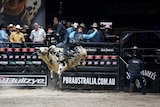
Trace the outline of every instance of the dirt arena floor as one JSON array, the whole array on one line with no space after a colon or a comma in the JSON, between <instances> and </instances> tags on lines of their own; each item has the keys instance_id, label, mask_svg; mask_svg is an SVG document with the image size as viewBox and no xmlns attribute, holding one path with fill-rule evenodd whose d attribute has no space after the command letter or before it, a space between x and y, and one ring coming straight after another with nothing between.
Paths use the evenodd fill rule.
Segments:
<instances>
[{"instance_id":1,"label":"dirt arena floor","mask_svg":"<svg viewBox=\"0 0 160 107\"><path fill-rule=\"evenodd\" d=\"M1 88L0 91L0 107L160 107L160 94L154 93L148 93L145 95L141 95L141 93L116 92L110 91L104 90L106 91L88 91L80 90L82 91L72 90L55 90L47 88L35 89L29 89Z\"/></svg>"}]
</instances>

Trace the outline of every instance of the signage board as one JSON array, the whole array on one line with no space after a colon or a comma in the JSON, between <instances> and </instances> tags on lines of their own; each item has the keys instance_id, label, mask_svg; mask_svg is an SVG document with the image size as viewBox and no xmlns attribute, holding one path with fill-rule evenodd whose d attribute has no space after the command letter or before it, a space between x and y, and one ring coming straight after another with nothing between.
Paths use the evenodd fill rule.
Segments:
<instances>
[{"instance_id":1,"label":"signage board","mask_svg":"<svg viewBox=\"0 0 160 107\"><path fill-rule=\"evenodd\" d=\"M85 72L87 73L82 72L74 73L73 72L71 73L67 72L62 74L61 79L62 88L77 89L111 89L116 88L118 84L117 82L118 78L116 77L119 75L112 73L114 74L104 74L104 72L102 73L89 73Z\"/></svg>"},{"instance_id":2,"label":"signage board","mask_svg":"<svg viewBox=\"0 0 160 107\"><path fill-rule=\"evenodd\" d=\"M47 75L0 75L0 86L47 86Z\"/></svg>"}]
</instances>

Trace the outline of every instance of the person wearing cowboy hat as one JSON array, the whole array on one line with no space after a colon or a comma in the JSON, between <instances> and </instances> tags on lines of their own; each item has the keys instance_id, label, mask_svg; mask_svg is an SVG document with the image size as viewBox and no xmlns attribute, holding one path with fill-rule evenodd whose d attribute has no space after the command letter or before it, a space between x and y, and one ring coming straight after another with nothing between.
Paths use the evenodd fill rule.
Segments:
<instances>
[{"instance_id":1,"label":"person wearing cowboy hat","mask_svg":"<svg viewBox=\"0 0 160 107\"><path fill-rule=\"evenodd\" d=\"M129 58L133 58L133 56L138 58L141 59L142 59L142 55L140 54L139 49L137 46L133 46L132 48L131 46L131 53L127 53L127 55Z\"/></svg>"},{"instance_id":2,"label":"person wearing cowboy hat","mask_svg":"<svg viewBox=\"0 0 160 107\"><path fill-rule=\"evenodd\" d=\"M127 65L128 70L130 73L130 83L129 87L130 85L130 90L128 91L133 92L133 90L135 86L135 80L138 79L140 83L141 87L141 91L144 96L146 93L146 89L145 85L143 81L143 74L142 76L141 72L144 68L144 62L140 59L138 58L136 53L133 53L132 57L128 62L128 67Z\"/></svg>"},{"instance_id":3,"label":"person wearing cowboy hat","mask_svg":"<svg viewBox=\"0 0 160 107\"><path fill-rule=\"evenodd\" d=\"M89 42L101 42L103 37L103 35L101 31L100 31L97 23L95 22L91 25L91 29L86 33L89 34L93 33L96 28L97 30L97 31L95 35L95 36L88 40L86 41Z\"/></svg>"},{"instance_id":4,"label":"person wearing cowboy hat","mask_svg":"<svg viewBox=\"0 0 160 107\"><path fill-rule=\"evenodd\" d=\"M83 33L87 33L87 28L85 24L85 23L82 22L82 24L81 22L79 26L83 27Z\"/></svg>"},{"instance_id":5,"label":"person wearing cowboy hat","mask_svg":"<svg viewBox=\"0 0 160 107\"><path fill-rule=\"evenodd\" d=\"M109 37L111 34L111 26L109 25L105 25L103 35L104 35L103 42L108 42L112 41L112 39L111 41Z\"/></svg>"},{"instance_id":6,"label":"person wearing cowboy hat","mask_svg":"<svg viewBox=\"0 0 160 107\"><path fill-rule=\"evenodd\" d=\"M71 26L66 29L69 34L77 29L79 25L77 22L73 22L75 23L71 24Z\"/></svg>"},{"instance_id":7,"label":"person wearing cowboy hat","mask_svg":"<svg viewBox=\"0 0 160 107\"><path fill-rule=\"evenodd\" d=\"M13 24L9 24L7 27L7 31L6 31L9 37L11 34L12 32L13 34L14 30L14 25Z\"/></svg>"},{"instance_id":8,"label":"person wearing cowboy hat","mask_svg":"<svg viewBox=\"0 0 160 107\"><path fill-rule=\"evenodd\" d=\"M23 25L23 29L21 31L24 35L26 43L27 42L31 42L30 37L29 39L30 32L31 34L31 31L28 25Z\"/></svg>"},{"instance_id":9,"label":"person wearing cowboy hat","mask_svg":"<svg viewBox=\"0 0 160 107\"><path fill-rule=\"evenodd\" d=\"M77 30L72 32L72 33L69 34L69 39L70 43L72 43L76 45L74 46L79 45L80 45L80 43L81 41L93 38L96 34L97 33L97 29L95 28L94 27L94 32L93 32L90 34L84 34L83 31L83 27L82 26L78 26Z\"/></svg>"},{"instance_id":10,"label":"person wearing cowboy hat","mask_svg":"<svg viewBox=\"0 0 160 107\"><path fill-rule=\"evenodd\" d=\"M15 32L14 32L11 34L9 39L11 43L21 43L25 42L24 34L20 32L22 31L19 31L23 28L19 25L16 25L15 28ZM15 48L19 48L22 46L18 44L12 44L12 47Z\"/></svg>"}]
</instances>

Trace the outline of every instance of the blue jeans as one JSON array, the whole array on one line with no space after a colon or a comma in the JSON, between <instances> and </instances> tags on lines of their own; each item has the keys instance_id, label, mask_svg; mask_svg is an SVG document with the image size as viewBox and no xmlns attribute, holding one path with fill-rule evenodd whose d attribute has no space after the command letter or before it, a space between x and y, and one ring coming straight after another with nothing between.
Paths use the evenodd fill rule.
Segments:
<instances>
[{"instance_id":1,"label":"blue jeans","mask_svg":"<svg viewBox=\"0 0 160 107\"><path fill-rule=\"evenodd\" d=\"M68 55L68 54L67 50L68 52L67 45L67 44L63 42L61 42L57 44L56 47L61 48L63 48L63 53L64 55Z\"/></svg>"},{"instance_id":2,"label":"blue jeans","mask_svg":"<svg viewBox=\"0 0 160 107\"><path fill-rule=\"evenodd\" d=\"M64 36L64 41L57 44L56 47L63 48L63 53L64 55L68 55L68 47L67 49L68 38L69 34L67 32Z\"/></svg>"},{"instance_id":3,"label":"blue jeans","mask_svg":"<svg viewBox=\"0 0 160 107\"><path fill-rule=\"evenodd\" d=\"M144 84L143 79L141 74L137 72L138 73L131 73L130 78L130 87L133 88L135 83L135 80L138 79L142 88L141 90L143 94L146 94L146 88Z\"/></svg>"}]
</instances>

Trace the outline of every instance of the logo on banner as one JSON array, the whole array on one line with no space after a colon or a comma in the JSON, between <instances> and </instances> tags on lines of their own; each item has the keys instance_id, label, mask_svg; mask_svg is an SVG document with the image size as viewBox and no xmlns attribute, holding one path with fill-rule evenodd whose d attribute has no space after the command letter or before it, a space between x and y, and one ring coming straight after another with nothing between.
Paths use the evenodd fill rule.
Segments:
<instances>
[{"instance_id":1,"label":"logo on banner","mask_svg":"<svg viewBox=\"0 0 160 107\"><path fill-rule=\"evenodd\" d=\"M103 78L89 77L70 77L66 76L68 77L65 76L61 79L63 79L62 82L63 80L63 84L75 84L79 85L77 84L82 85L102 85L115 86L116 84L116 78Z\"/></svg>"},{"instance_id":2,"label":"logo on banner","mask_svg":"<svg viewBox=\"0 0 160 107\"><path fill-rule=\"evenodd\" d=\"M154 81L156 80L156 76L157 76L156 72L154 72L147 70L142 70L140 73L144 76L145 76L149 78ZM135 84L137 88L141 88L141 87L140 83L138 79L136 79ZM127 76L126 77L129 81L130 78L130 74L131 73L127 72L126 73ZM147 82L146 79L143 77L143 81L145 84L146 86Z\"/></svg>"},{"instance_id":3,"label":"logo on banner","mask_svg":"<svg viewBox=\"0 0 160 107\"><path fill-rule=\"evenodd\" d=\"M47 86L47 76L45 75L0 75L0 86Z\"/></svg>"}]
</instances>

